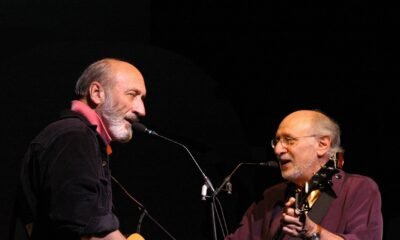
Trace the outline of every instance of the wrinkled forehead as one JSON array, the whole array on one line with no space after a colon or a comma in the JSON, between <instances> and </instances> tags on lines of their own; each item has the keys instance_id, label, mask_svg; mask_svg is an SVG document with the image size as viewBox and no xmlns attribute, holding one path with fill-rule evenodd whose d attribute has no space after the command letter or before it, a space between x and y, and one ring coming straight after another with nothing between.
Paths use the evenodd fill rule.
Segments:
<instances>
[{"instance_id":1,"label":"wrinkled forehead","mask_svg":"<svg viewBox=\"0 0 400 240\"><path fill-rule=\"evenodd\" d=\"M114 67L112 72L113 76L114 86L115 86L126 91L130 90L134 90L135 91L140 92L140 94L145 95L146 93L146 89L144 79L141 73L136 68L131 65L122 63L115 66Z\"/></svg>"},{"instance_id":2,"label":"wrinkled forehead","mask_svg":"<svg viewBox=\"0 0 400 240\"><path fill-rule=\"evenodd\" d=\"M278 128L276 134L278 136L284 135L295 136L299 136L313 134L312 121L312 115L306 113L302 113L298 112L287 116L287 117L283 119Z\"/></svg>"}]
</instances>

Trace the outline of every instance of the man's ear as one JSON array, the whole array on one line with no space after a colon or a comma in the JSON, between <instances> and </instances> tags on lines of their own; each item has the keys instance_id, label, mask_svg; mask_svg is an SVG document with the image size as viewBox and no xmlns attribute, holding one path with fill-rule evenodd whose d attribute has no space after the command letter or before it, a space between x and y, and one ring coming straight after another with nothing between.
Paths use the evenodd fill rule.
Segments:
<instances>
[{"instance_id":1,"label":"man's ear","mask_svg":"<svg viewBox=\"0 0 400 240\"><path fill-rule=\"evenodd\" d=\"M102 86L99 82L95 81L94 81L90 84L89 89L89 97L92 102L96 105L97 105L101 104L104 100L104 90Z\"/></svg>"},{"instance_id":2,"label":"man's ear","mask_svg":"<svg viewBox=\"0 0 400 240\"><path fill-rule=\"evenodd\" d=\"M323 136L318 139L318 143L317 152L318 156L320 157L327 153L329 151L331 143L331 138L328 136Z\"/></svg>"}]
</instances>

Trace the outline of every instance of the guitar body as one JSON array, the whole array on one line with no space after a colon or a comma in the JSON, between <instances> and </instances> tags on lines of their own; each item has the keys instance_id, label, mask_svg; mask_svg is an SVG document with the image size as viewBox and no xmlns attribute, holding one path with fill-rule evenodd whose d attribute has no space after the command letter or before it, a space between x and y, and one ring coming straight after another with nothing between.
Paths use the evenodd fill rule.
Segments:
<instances>
[{"instance_id":1,"label":"guitar body","mask_svg":"<svg viewBox=\"0 0 400 240\"><path fill-rule=\"evenodd\" d=\"M145 240L141 235L137 233L134 233L130 235L127 239L128 240Z\"/></svg>"}]
</instances>

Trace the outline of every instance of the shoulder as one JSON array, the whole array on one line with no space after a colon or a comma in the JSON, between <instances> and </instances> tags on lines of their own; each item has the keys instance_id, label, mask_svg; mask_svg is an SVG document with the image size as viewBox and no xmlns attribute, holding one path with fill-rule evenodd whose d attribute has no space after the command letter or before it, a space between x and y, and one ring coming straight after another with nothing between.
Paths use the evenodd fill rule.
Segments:
<instances>
[{"instance_id":1,"label":"shoulder","mask_svg":"<svg viewBox=\"0 0 400 240\"><path fill-rule=\"evenodd\" d=\"M346 184L345 185L354 189L366 188L375 190L379 190L379 188L376 182L370 177L363 175L357 174L345 173L345 180Z\"/></svg>"},{"instance_id":2,"label":"shoulder","mask_svg":"<svg viewBox=\"0 0 400 240\"><path fill-rule=\"evenodd\" d=\"M288 186L288 184L287 182L284 182L273 185L265 190L263 195L266 196L268 196L272 194L283 193L285 192Z\"/></svg>"},{"instance_id":3,"label":"shoulder","mask_svg":"<svg viewBox=\"0 0 400 240\"><path fill-rule=\"evenodd\" d=\"M262 202L266 201L270 203L274 204L278 202L281 202L285 200L289 185L288 182L283 182L272 186L266 189L263 193Z\"/></svg>"},{"instance_id":4,"label":"shoulder","mask_svg":"<svg viewBox=\"0 0 400 240\"><path fill-rule=\"evenodd\" d=\"M90 129L89 125L77 118L63 118L65 119L60 119L49 124L45 129L46 130L56 130L60 132L67 131L86 131Z\"/></svg>"},{"instance_id":5,"label":"shoulder","mask_svg":"<svg viewBox=\"0 0 400 240\"><path fill-rule=\"evenodd\" d=\"M342 179L336 179L333 181L334 185L334 189L336 188L336 192L343 196L347 196L348 198L355 199L363 198L367 199L371 199L380 198L380 192L378 184L371 178L367 176L358 174L352 174L341 171Z\"/></svg>"},{"instance_id":6,"label":"shoulder","mask_svg":"<svg viewBox=\"0 0 400 240\"><path fill-rule=\"evenodd\" d=\"M50 129L55 129L60 132L67 131L94 131L96 130L96 126L91 125L86 118L82 115L76 112L70 110L66 110L62 112L57 120L49 124L47 128Z\"/></svg>"},{"instance_id":7,"label":"shoulder","mask_svg":"<svg viewBox=\"0 0 400 240\"><path fill-rule=\"evenodd\" d=\"M78 114L72 113L69 115L62 115L62 117L52 122L45 127L35 138L31 143L39 143L42 145L46 145L58 139L66 140L68 138L74 138L76 137L81 139L90 138L96 138L96 126L91 125L82 117Z\"/></svg>"},{"instance_id":8,"label":"shoulder","mask_svg":"<svg viewBox=\"0 0 400 240\"><path fill-rule=\"evenodd\" d=\"M263 193L261 197L261 194L251 205L247 210L245 214L246 215L253 215L258 217L259 218L263 216L272 209L276 207L276 206L280 206L284 204L285 196L288 185L288 183L287 182L283 182L272 186L267 188Z\"/></svg>"}]
</instances>

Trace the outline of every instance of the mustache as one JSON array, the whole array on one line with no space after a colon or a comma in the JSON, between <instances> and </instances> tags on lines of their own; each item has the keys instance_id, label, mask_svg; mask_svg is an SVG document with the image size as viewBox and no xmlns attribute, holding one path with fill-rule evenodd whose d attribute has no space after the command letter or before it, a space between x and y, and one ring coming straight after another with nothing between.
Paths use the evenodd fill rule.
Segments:
<instances>
[{"instance_id":1,"label":"mustache","mask_svg":"<svg viewBox=\"0 0 400 240\"><path fill-rule=\"evenodd\" d=\"M126 115L125 118L127 120L132 124L136 122L139 122L139 119L137 115L133 114L128 114L130 115Z\"/></svg>"}]
</instances>

